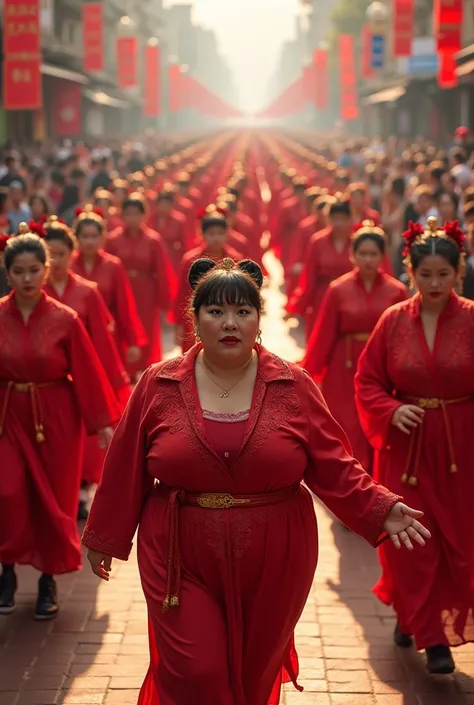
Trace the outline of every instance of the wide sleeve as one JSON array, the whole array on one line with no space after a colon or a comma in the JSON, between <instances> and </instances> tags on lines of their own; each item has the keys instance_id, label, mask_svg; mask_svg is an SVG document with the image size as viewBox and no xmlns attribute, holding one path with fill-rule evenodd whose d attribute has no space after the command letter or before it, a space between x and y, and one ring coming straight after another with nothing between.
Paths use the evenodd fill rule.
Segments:
<instances>
[{"instance_id":1,"label":"wide sleeve","mask_svg":"<svg viewBox=\"0 0 474 705\"><path fill-rule=\"evenodd\" d=\"M136 305L132 289L124 268L122 264L118 263L116 270L114 291L116 299L115 303L116 309L116 321L118 336L120 341L124 341L128 346L133 346L144 347L147 343L147 337L137 312Z\"/></svg>"},{"instance_id":2,"label":"wide sleeve","mask_svg":"<svg viewBox=\"0 0 474 705\"><path fill-rule=\"evenodd\" d=\"M154 368L151 367L141 376L115 432L107 453L100 483L96 492L81 542L89 548L123 560L128 559L146 495L154 486L154 478L146 472L147 443L147 417L151 408L150 385L154 384Z\"/></svg>"},{"instance_id":3,"label":"wide sleeve","mask_svg":"<svg viewBox=\"0 0 474 705\"><path fill-rule=\"evenodd\" d=\"M174 272L161 237L159 235L154 243L155 263L156 297L156 304L158 308L165 310L169 309L174 298L176 290L176 284Z\"/></svg>"},{"instance_id":4,"label":"wide sleeve","mask_svg":"<svg viewBox=\"0 0 474 705\"><path fill-rule=\"evenodd\" d=\"M74 320L66 340L66 352L75 393L78 403L88 434L93 435L98 431L114 424L120 418L120 411L114 394L98 356L89 336L81 320L77 316Z\"/></svg>"},{"instance_id":5,"label":"wide sleeve","mask_svg":"<svg viewBox=\"0 0 474 705\"><path fill-rule=\"evenodd\" d=\"M306 484L347 527L364 538L375 547L388 537L382 528L392 506L401 499L374 481L351 455L349 443L343 431L331 415L319 390L306 372L305 375L307 411L306 423L307 427L306 440L309 461L304 478Z\"/></svg>"},{"instance_id":6,"label":"wide sleeve","mask_svg":"<svg viewBox=\"0 0 474 705\"><path fill-rule=\"evenodd\" d=\"M355 376L355 383L356 405L363 430L369 441L376 450L383 450L386 446L393 413L403 404L393 397L394 387L387 372L388 340L388 329L392 314L390 310L382 315L359 359L357 372Z\"/></svg>"},{"instance_id":7,"label":"wide sleeve","mask_svg":"<svg viewBox=\"0 0 474 705\"><path fill-rule=\"evenodd\" d=\"M339 311L337 290L331 285L326 293L314 327L308 342L306 355L302 365L312 376L314 380L320 383L323 379L337 339L339 327Z\"/></svg>"}]
</instances>

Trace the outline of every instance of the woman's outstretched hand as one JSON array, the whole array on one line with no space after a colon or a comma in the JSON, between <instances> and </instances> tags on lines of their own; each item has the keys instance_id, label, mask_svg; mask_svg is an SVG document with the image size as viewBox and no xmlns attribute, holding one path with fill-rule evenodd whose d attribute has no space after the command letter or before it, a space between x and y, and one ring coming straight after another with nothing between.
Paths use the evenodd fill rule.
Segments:
<instances>
[{"instance_id":1,"label":"woman's outstretched hand","mask_svg":"<svg viewBox=\"0 0 474 705\"><path fill-rule=\"evenodd\" d=\"M423 512L411 508L401 502L397 502L392 508L384 524L384 529L389 535L396 548L399 549L404 545L409 551L414 550L413 541L423 546L425 545L425 539L430 539L431 535L429 531L418 519L423 516Z\"/></svg>"},{"instance_id":2,"label":"woman's outstretched hand","mask_svg":"<svg viewBox=\"0 0 474 705\"><path fill-rule=\"evenodd\" d=\"M112 562L112 557L102 553L89 549L88 550L87 556L91 566L93 573L103 580L109 581Z\"/></svg>"}]
</instances>

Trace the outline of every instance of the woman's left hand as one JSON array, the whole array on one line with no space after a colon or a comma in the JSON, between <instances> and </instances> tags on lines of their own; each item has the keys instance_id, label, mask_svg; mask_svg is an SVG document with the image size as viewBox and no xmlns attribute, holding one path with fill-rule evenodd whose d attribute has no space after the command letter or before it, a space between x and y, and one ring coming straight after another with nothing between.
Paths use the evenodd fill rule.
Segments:
<instances>
[{"instance_id":1,"label":"woman's left hand","mask_svg":"<svg viewBox=\"0 0 474 705\"><path fill-rule=\"evenodd\" d=\"M106 428L99 430L97 434L98 436L99 447L104 450L106 450L110 444L114 433L114 430L110 427L106 427Z\"/></svg>"},{"instance_id":2,"label":"woman's left hand","mask_svg":"<svg viewBox=\"0 0 474 705\"><path fill-rule=\"evenodd\" d=\"M430 539L431 535L428 529L417 520L423 516L423 511L414 510L401 502L397 502L392 508L384 524L384 529L389 535L396 548L399 549L404 545L410 551L414 549L412 540L423 546L425 545L425 539Z\"/></svg>"}]
</instances>

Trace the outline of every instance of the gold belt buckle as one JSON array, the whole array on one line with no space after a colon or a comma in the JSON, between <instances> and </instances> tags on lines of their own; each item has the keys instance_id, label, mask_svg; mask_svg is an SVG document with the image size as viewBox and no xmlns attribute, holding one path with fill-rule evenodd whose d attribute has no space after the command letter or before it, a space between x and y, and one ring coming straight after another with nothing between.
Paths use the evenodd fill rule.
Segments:
<instances>
[{"instance_id":1,"label":"gold belt buckle","mask_svg":"<svg viewBox=\"0 0 474 705\"><path fill-rule=\"evenodd\" d=\"M239 505L249 503L251 500L240 499L236 499L229 494L223 493L204 493L197 498L197 501L200 507L210 509L228 509L235 505Z\"/></svg>"},{"instance_id":2,"label":"gold belt buckle","mask_svg":"<svg viewBox=\"0 0 474 705\"><path fill-rule=\"evenodd\" d=\"M17 392L21 393L25 393L29 391L31 387L31 383L15 383L14 386L14 390Z\"/></svg>"},{"instance_id":3,"label":"gold belt buckle","mask_svg":"<svg viewBox=\"0 0 474 705\"><path fill-rule=\"evenodd\" d=\"M436 398L420 398L418 401L418 406L423 409L438 409L440 406L440 399Z\"/></svg>"},{"instance_id":4,"label":"gold belt buckle","mask_svg":"<svg viewBox=\"0 0 474 705\"><path fill-rule=\"evenodd\" d=\"M130 269L132 270L127 270L127 273L129 277L134 278L138 276L138 271L134 269Z\"/></svg>"}]
</instances>

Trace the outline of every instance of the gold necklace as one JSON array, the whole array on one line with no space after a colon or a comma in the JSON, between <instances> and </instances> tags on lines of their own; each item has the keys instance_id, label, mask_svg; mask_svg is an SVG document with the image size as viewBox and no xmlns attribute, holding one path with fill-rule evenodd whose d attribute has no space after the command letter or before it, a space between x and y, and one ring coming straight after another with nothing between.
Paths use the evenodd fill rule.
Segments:
<instances>
[{"instance_id":1,"label":"gold necklace","mask_svg":"<svg viewBox=\"0 0 474 705\"><path fill-rule=\"evenodd\" d=\"M208 368L203 354L201 358L202 359L203 367L205 372L211 381L218 387L223 391L217 395L222 399L229 397L232 390L242 381L246 374L253 360L253 354L250 358L248 362L245 366L241 376L239 378L231 387L225 388L216 381L212 376Z\"/></svg>"}]
</instances>

